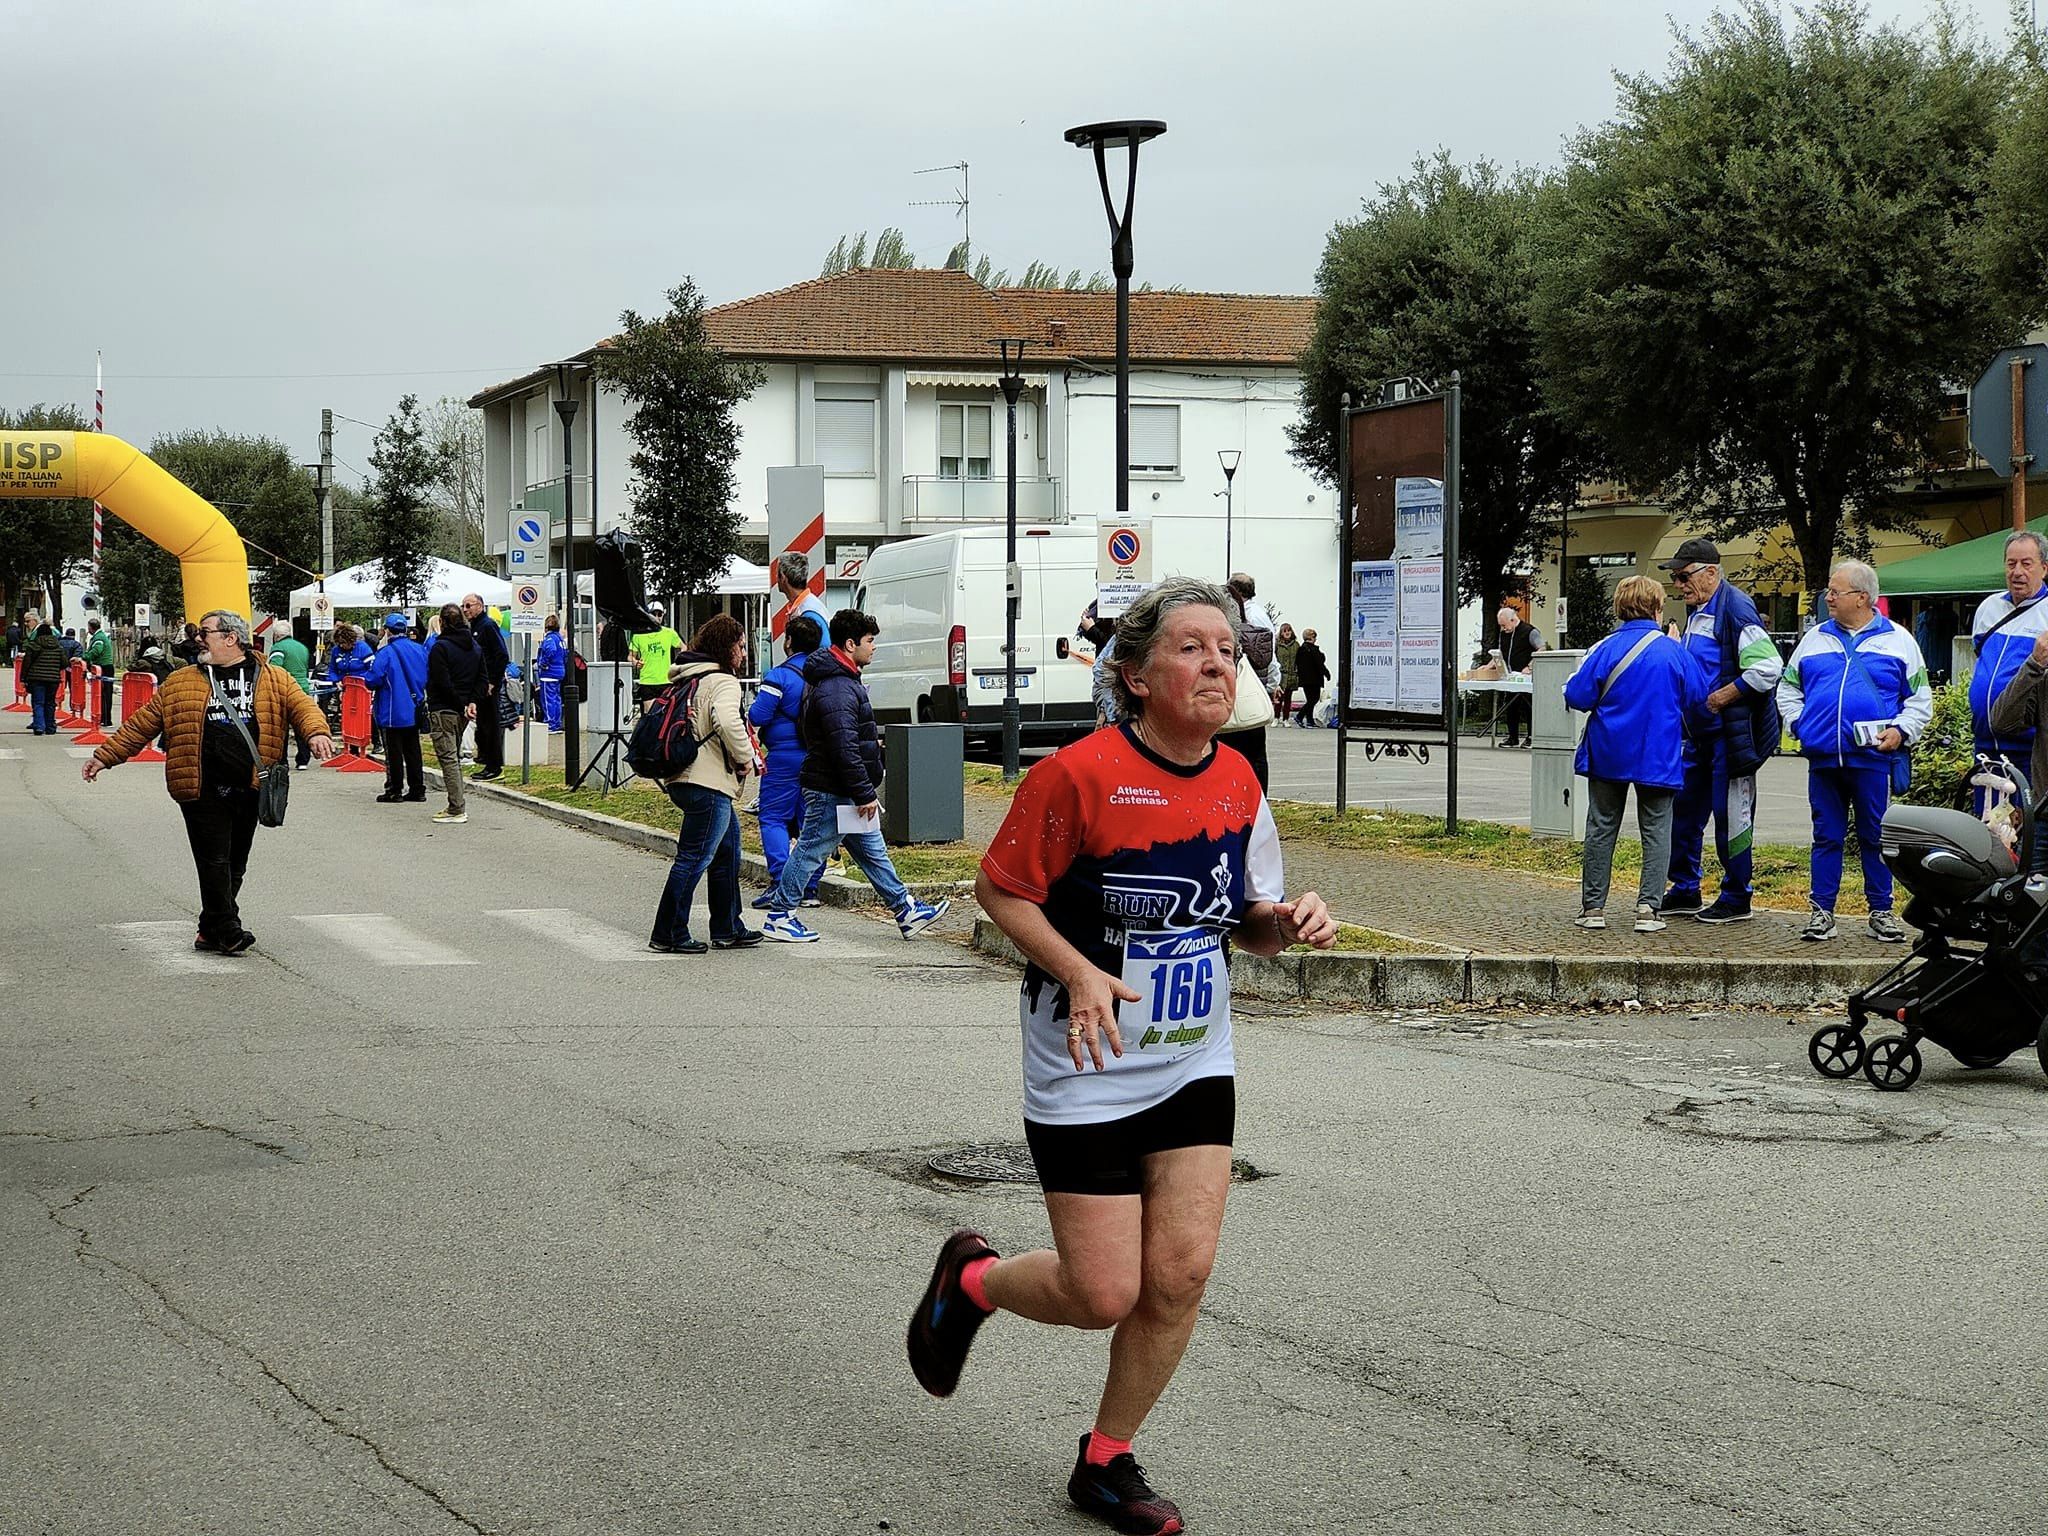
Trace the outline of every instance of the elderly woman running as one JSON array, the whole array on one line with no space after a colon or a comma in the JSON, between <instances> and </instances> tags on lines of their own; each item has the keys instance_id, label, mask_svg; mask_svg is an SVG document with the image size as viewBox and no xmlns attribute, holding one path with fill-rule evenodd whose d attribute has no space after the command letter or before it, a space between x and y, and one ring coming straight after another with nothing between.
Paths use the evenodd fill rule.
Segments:
<instances>
[{"instance_id":1,"label":"elderly woman running","mask_svg":"<svg viewBox=\"0 0 2048 1536\"><path fill-rule=\"evenodd\" d=\"M1118 621L1115 685L1123 717L1032 769L981 866L976 898L1027 958L1022 1000L1026 1127L1056 1246L1002 1259L979 1232L957 1231L941 1248L931 1282L911 1321L907 1346L917 1380L936 1396L953 1392L978 1325L998 1309L1041 1322L1113 1332L1108 1378L1092 1430L1082 1435L1068 1491L1076 1505L1132 1533L1181 1531L1178 1508L1151 1488L1129 1444L1178 1366L1214 1259L1229 1181L1235 1107L1227 945L1269 955L1298 942L1329 948L1336 925L1318 895L1284 901L1280 847L1272 818L1248 763L1213 740L1234 709L1237 640L1224 591L1202 582L1173 578L1152 589Z\"/></svg>"},{"instance_id":2,"label":"elderly woman running","mask_svg":"<svg viewBox=\"0 0 2048 1536\"><path fill-rule=\"evenodd\" d=\"M1876 572L1863 561L1847 560L1833 567L1825 595L1829 617L1805 633L1787 664L1776 693L1780 713L1808 762L1813 835L1810 857L1811 916L1801 939L1820 942L1837 937L1835 911L1850 813L1854 813L1872 938L1885 943L1903 942L1907 934L1893 910L1892 876L1882 859L1880 829L1893 790L1904 788L1910 773L1909 744L1932 720L1932 696L1920 651L1911 634L1875 611L1879 590Z\"/></svg>"},{"instance_id":3,"label":"elderly woman running","mask_svg":"<svg viewBox=\"0 0 2048 1536\"><path fill-rule=\"evenodd\" d=\"M82 767L87 783L133 756L161 732L165 740L165 784L183 815L200 887L201 905L195 947L237 956L253 945L255 936L241 925L238 901L258 820L257 768L282 763L290 730L297 729L321 762L333 755L327 718L282 668L268 666L251 650L249 621L238 613L218 610L204 614L195 632L201 648L197 664L173 671L156 691Z\"/></svg>"}]
</instances>

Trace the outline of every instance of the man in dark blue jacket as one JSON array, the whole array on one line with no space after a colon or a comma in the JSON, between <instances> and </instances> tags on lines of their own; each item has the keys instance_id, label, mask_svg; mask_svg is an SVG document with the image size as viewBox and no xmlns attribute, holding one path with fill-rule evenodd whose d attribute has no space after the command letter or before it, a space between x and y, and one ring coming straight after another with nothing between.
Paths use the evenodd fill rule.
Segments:
<instances>
[{"instance_id":1,"label":"man in dark blue jacket","mask_svg":"<svg viewBox=\"0 0 2048 1536\"><path fill-rule=\"evenodd\" d=\"M800 724L805 756L799 778L804 804L803 828L778 881L763 902L770 913L761 930L768 939L789 943L813 942L820 936L792 915L833 847L843 841L848 852L895 913L902 937L910 940L945 914L950 903L922 904L911 895L895 871L879 829L879 787L883 774L883 759L874 714L859 672L872 658L880 628L875 618L848 608L830 620L831 648L814 652L804 664L805 698Z\"/></svg>"},{"instance_id":2,"label":"man in dark blue jacket","mask_svg":"<svg viewBox=\"0 0 2048 1536\"><path fill-rule=\"evenodd\" d=\"M475 753L479 770L472 776L485 780L497 779L503 771L504 731L500 720L499 705L509 659L509 651L501 630L486 608L479 594L471 593L463 598L461 606L480 654L488 697L475 716Z\"/></svg>"},{"instance_id":3,"label":"man in dark blue jacket","mask_svg":"<svg viewBox=\"0 0 2048 1536\"><path fill-rule=\"evenodd\" d=\"M377 799L380 803L422 802L426 799L420 730L428 678L428 659L425 649L409 636L410 620L405 613L391 612L384 623L389 638L372 659L365 679L373 692L373 722L382 729L386 762L386 785Z\"/></svg>"}]
</instances>

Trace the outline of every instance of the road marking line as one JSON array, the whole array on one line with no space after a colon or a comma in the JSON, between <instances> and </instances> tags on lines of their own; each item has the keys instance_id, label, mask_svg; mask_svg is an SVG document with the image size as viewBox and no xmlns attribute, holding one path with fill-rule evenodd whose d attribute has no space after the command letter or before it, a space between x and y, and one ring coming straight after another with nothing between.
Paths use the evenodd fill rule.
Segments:
<instances>
[{"instance_id":1,"label":"road marking line","mask_svg":"<svg viewBox=\"0 0 2048 1536\"><path fill-rule=\"evenodd\" d=\"M67 756L73 759L81 760L90 758L95 755L96 749L89 747L80 747L72 746L64 749Z\"/></svg>"},{"instance_id":2,"label":"road marking line","mask_svg":"<svg viewBox=\"0 0 2048 1536\"><path fill-rule=\"evenodd\" d=\"M297 915L294 920L314 926L356 951L373 964L385 967L467 966L479 963L457 950L408 929L395 918L383 913Z\"/></svg>"},{"instance_id":3,"label":"road marking line","mask_svg":"<svg viewBox=\"0 0 2048 1536\"><path fill-rule=\"evenodd\" d=\"M0 749L0 760L20 760L24 758L24 751L20 749Z\"/></svg>"},{"instance_id":4,"label":"road marking line","mask_svg":"<svg viewBox=\"0 0 2048 1536\"><path fill-rule=\"evenodd\" d=\"M624 961L659 961L665 957L646 948L648 941L571 909L508 909L484 912L483 916L500 919L541 939L565 946L591 961L605 963Z\"/></svg>"},{"instance_id":5,"label":"road marking line","mask_svg":"<svg viewBox=\"0 0 2048 1536\"><path fill-rule=\"evenodd\" d=\"M194 924L187 920L161 920L105 924L101 928L118 936L154 969L172 974L221 974L249 970L251 962L193 948Z\"/></svg>"}]
</instances>

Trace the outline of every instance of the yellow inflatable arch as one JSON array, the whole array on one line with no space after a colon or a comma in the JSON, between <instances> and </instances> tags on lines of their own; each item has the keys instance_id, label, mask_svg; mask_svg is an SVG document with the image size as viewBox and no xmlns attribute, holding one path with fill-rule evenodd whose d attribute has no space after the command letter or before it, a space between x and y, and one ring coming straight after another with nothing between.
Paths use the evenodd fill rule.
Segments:
<instances>
[{"instance_id":1,"label":"yellow inflatable arch","mask_svg":"<svg viewBox=\"0 0 2048 1536\"><path fill-rule=\"evenodd\" d=\"M0 432L0 497L91 498L180 561L186 612L195 616L213 610L228 610L253 618L246 552L236 529L223 514L133 446L106 433Z\"/></svg>"}]
</instances>

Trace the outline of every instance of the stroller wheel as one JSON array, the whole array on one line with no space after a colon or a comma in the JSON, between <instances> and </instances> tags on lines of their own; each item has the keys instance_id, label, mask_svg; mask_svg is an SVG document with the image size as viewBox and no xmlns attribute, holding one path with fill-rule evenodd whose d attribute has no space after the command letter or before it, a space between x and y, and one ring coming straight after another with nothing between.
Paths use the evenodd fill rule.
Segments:
<instances>
[{"instance_id":1,"label":"stroller wheel","mask_svg":"<svg viewBox=\"0 0 2048 1536\"><path fill-rule=\"evenodd\" d=\"M1960 1064L1967 1069L1980 1070L2001 1066L2009 1052L1974 1052L1968 1053L1957 1051L1952 1053Z\"/></svg>"},{"instance_id":2,"label":"stroller wheel","mask_svg":"<svg viewBox=\"0 0 2048 1536\"><path fill-rule=\"evenodd\" d=\"M1881 1091L1904 1091L1914 1083L1921 1072L1922 1060L1916 1045L1902 1034L1881 1038L1869 1044L1861 1068L1872 1085Z\"/></svg>"},{"instance_id":3,"label":"stroller wheel","mask_svg":"<svg viewBox=\"0 0 2048 1536\"><path fill-rule=\"evenodd\" d=\"M1852 1026L1837 1025L1820 1028L1810 1037L1808 1053L1810 1063L1823 1077L1843 1079L1853 1076L1863 1064L1865 1048L1860 1031Z\"/></svg>"}]
</instances>

